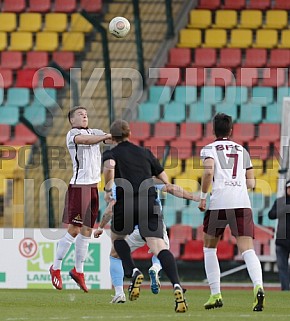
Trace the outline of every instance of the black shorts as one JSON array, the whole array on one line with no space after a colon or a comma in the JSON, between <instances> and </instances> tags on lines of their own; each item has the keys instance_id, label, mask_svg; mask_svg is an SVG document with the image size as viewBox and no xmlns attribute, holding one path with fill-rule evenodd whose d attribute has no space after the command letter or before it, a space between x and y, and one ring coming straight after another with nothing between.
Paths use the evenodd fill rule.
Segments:
<instances>
[{"instance_id":1,"label":"black shorts","mask_svg":"<svg viewBox=\"0 0 290 321\"><path fill-rule=\"evenodd\" d=\"M98 191L97 184L91 185L74 185L70 184L66 193L65 202L65 206L63 216L63 223L67 224L71 224L76 226L80 226L84 225L89 227L93 227L98 216L99 202Z\"/></svg>"},{"instance_id":2,"label":"black shorts","mask_svg":"<svg viewBox=\"0 0 290 321\"><path fill-rule=\"evenodd\" d=\"M138 196L140 197L128 198L117 201L114 206L112 222L111 226L111 230L116 234L121 235L127 235L132 233L136 225L138 225L141 237L152 237L163 238L163 216L159 204L155 201L155 196L144 197Z\"/></svg>"},{"instance_id":3,"label":"black shorts","mask_svg":"<svg viewBox=\"0 0 290 321\"><path fill-rule=\"evenodd\" d=\"M232 235L236 237L239 236L249 236L254 238L254 224L252 214L252 210L249 208L239 208L237 209L229 209L211 210L207 210L204 219L204 226L203 231L209 235L217 237L223 235L225 229L228 224L231 230Z\"/></svg>"}]
</instances>

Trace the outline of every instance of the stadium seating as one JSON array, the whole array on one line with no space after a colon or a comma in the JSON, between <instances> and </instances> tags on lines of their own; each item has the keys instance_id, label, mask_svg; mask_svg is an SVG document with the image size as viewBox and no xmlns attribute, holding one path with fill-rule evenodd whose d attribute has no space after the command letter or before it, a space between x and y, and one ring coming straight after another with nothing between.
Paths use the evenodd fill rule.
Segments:
<instances>
[{"instance_id":1,"label":"stadium seating","mask_svg":"<svg viewBox=\"0 0 290 321\"><path fill-rule=\"evenodd\" d=\"M14 12L19 13L25 11L26 7L26 1L24 0L3 0L2 9L3 12Z\"/></svg>"},{"instance_id":2,"label":"stadium seating","mask_svg":"<svg viewBox=\"0 0 290 321\"><path fill-rule=\"evenodd\" d=\"M221 5L221 0L200 0L198 6L199 9L208 9L213 10L218 9Z\"/></svg>"},{"instance_id":3,"label":"stadium seating","mask_svg":"<svg viewBox=\"0 0 290 321\"><path fill-rule=\"evenodd\" d=\"M2 51L1 54L1 63L0 68L15 69L15 70L21 68L23 64L23 60L22 53L17 51L14 52L10 51Z\"/></svg>"},{"instance_id":4,"label":"stadium seating","mask_svg":"<svg viewBox=\"0 0 290 321\"><path fill-rule=\"evenodd\" d=\"M249 29L257 29L262 26L263 19L262 16L262 11L258 10L242 10L240 14L240 23L238 26L238 28Z\"/></svg>"},{"instance_id":5,"label":"stadium seating","mask_svg":"<svg viewBox=\"0 0 290 321\"><path fill-rule=\"evenodd\" d=\"M266 18L265 23L263 26L263 28L272 29L283 29L287 27L288 25L288 14L286 10L270 10L266 11Z\"/></svg>"},{"instance_id":6,"label":"stadium seating","mask_svg":"<svg viewBox=\"0 0 290 321\"><path fill-rule=\"evenodd\" d=\"M201 29L205 29L211 26L212 22L212 13L211 11L206 9L205 10L199 9L201 10L192 10L190 11L189 22L187 26L189 28Z\"/></svg>"},{"instance_id":7,"label":"stadium seating","mask_svg":"<svg viewBox=\"0 0 290 321\"><path fill-rule=\"evenodd\" d=\"M248 48L250 49L246 49L245 56L245 60L243 64L243 67L262 67L266 65L267 61L267 51L268 50L264 49Z\"/></svg>"},{"instance_id":8,"label":"stadium seating","mask_svg":"<svg viewBox=\"0 0 290 321\"><path fill-rule=\"evenodd\" d=\"M212 48L196 48L194 54L194 62L190 65L193 67L211 67L216 65L217 56L216 51L216 50Z\"/></svg>"},{"instance_id":9,"label":"stadium seating","mask_svg":"<svg viewBox=\"0 0 290 321\"><path fill-rule=\"evenodd\" d=\"M265 10L270 8L271 6L271 0L252 0L248 2L247 7L249 9Z\"/></svg>"},{"instance_id":10,"label":"stadium seating","mask_svg":"<svg viewBox=\"0 0 290 321\"><path fill-rule=\"evenodd\" d=\"M224 5L221 7L224 9L228 9L241 10L245 8L246 4L246 0L224 0Z\"/></svg>"},{"instance_id":11,"label":"stadium seating","mask_svg":"<svg viewBox=\"0 0 290 321\"><path fill-rule=\"evenodd\" d=\"M221 48L220 51L219 61L216 65L217 67L222 68L229 68L227 69L235 68L241 65L242 57L240 48Z\"/></svg>"},{"instance_id":12,"label":"stadium seating","mask_svg":"<svg viewBox=\"0 0 290 321\"><path fill-rule=\"evenodd\" d=\"M230 48L247 48L251 46L253 41L253 35L252 30L248 29L232 29L231 31L230 38L230 42L226 45Z\"/></svg>"},{"instance_id":13,"label":"stadium seating","mask_svg":"<svg viewBox=\"0 0 290 321\"><path fill-rule=\"evenodd\" d=\"M205 42L203 43L203 47L208 48L221 48L226 46L227 42L227 37L226 30L224 29L206 29L205 32Z\"/></svg>"},{"instance_id":14,"label":"stadium seating","mask_svg":"<svg viewBox=\"0 0 290 321\"><path fill-rule=\"evenodd\" d=\"M202 37L201 30L197 29L181 29L179 33L179 43L176 45L180 48L195 48L200 46L202 42Z\"/></svg>"},{"instance_id":15,"label":"stadium seating","mask_svg":"<svg viewBox=\"0 0 290 321\"><path fill-rule=\"evenodd\" d=\"M0 13L0 31L9 32L16 30L17 26L17 17L15 13L9 12L5 12L7 13Z\"/></svg>"},{"instance_id":16,"label":"stadium seating","mask_svg":"<svg viewBox=\"0 0 290 321\"><path fill-rule=\"evenodd\" d=\"M188 48L171 48L169 52L167 66L170 67L186 67L190 65L191 63L191 50Z\"/></svg>"},{"instance_id":17,"label":"stadium seating","mask_svg":"<svg viewBox=\"0 0 290 321\"><path fill-rule=\"evenodd\" d=\"M237 17L238 19L237 11L235 10L218 10L216 11L215 12L215 24L212 25L212 28L229 29L230 29L234 28L237 24Z\"/></svg>"}]
</instances>

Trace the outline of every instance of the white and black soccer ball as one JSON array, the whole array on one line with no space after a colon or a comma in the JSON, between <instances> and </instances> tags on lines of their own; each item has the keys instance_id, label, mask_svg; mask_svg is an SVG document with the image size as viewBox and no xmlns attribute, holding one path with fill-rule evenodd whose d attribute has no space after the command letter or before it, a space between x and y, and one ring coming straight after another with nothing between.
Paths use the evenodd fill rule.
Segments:
<instances>
[{"instance_id":1,"label":"white and black soccer ball","mask_svg":"<svg viewBox=\"0 0 290 321\"><path fill-rule=\"evenodd\" d=\"M130 23L126 18L122 17L116 17L112 19L109 24L109 30L111 34L118 38L122 38L126 36L129 33L130 29Z\"/></svg>"}]
</instances>

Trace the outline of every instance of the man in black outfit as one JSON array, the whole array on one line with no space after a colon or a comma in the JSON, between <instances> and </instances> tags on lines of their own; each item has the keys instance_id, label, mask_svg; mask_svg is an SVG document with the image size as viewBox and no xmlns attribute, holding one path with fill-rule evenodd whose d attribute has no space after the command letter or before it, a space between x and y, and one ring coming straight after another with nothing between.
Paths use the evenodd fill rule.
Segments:
<instances>
[{"instance_id":1,"label":"man in black outfit","mask_svg":"<svg viewBox=\"0 0 290 321\"><path fill-rule=\"evenodd\" d=\"M110 199L113 182L116 184L116 202L114 206L114 212L111 227L111 237L115 249L122 261L126 276L133 278L129 287L129 300L133 301L139 297L140 291L140 286L144 278L143 274L137 269L131 256L130 248L124 238L133 231L135 226L138 225L141 236L146 240L148 246L154 255L156 255L160 261L163 269L167 275L173 286L176 306L175 307L175 312L187 312L187 306L182 287L180 285L176 262L172 254L167 248L163 238L163 217L159 206L156 202L156 192L152 176L159 178L165 184L169 184L168 178L163 168L158 161L149 150L143 148L133 144L129 141L130 133L129 124L123 120L116 120L111 126L110 130L113 142L116 142L117 146L103 154L105 186L105 198L108 202Z\"/></svg>"}]
</instances>

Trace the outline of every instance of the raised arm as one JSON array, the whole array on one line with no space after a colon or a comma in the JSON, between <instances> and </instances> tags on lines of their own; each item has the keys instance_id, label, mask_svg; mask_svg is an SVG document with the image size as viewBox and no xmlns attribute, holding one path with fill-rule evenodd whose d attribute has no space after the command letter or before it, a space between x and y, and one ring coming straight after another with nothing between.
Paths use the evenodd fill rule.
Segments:
<instances>
[{"instance_id":1,"label":"raised arm","mask_svg":"<svg viewBox=\"0 0 290 321\"><path fill-rule=\"evenodd\" d=\"M75 144L79 144L90 145L99 143L106 140L110 140L111 138L111 134L107 134L103 135L76 135L74 138L74 140Z\"/></svg>"}]
</instances>

